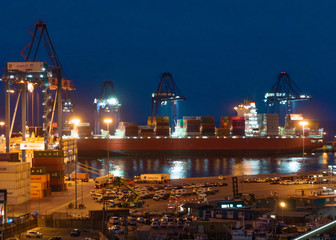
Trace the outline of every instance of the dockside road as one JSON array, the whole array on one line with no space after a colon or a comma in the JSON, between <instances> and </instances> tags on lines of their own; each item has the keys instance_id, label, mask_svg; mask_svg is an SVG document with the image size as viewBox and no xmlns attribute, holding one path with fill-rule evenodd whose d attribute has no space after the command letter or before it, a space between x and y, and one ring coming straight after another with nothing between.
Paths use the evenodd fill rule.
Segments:
<instances>
[{"instance_id":1,"label":"dockside road","mask_svg":"<svg viewBox=\"0 0 336 240\"><path fill-rule=\"evenodd\" d=\"M92 178L89 182L79 182L77 185L77 205L84 204L85 209L69 209L68 206L71 202L75 204L75 181L68 181L68 189L62 192L53 192L51 196L41 199L33 199L20 205L14 206L8 206L8 217L19 216L25 213L37 213L41 215L59 214L59 217L68 216L79 218L88 216L90 210L102 210L103 204L96 202L90 195L90 190L94 190L94 182ZM281 198L287 197L289 195L301 195L303 189L306 194L316 192L318 188L326 185L315 185L317 184L283 185L277 184L273 185L268 182L260 183L245 183L241 180L248 178L266 178L296 175L288 173L289 174L278 174L250 175L238 176L238 191L244 194L253 193L256 197L269 196L274 193ZM224 176L225 180L219 180L217 175L216 177L208 177L177 179L173 179L167 184L200 183L205 183L224 182L228 184L227 186L223 186L215 187L215 190L219 190L216 194L207 196L208 201L221 201L233 195L232 180L232 176ZM136 209L139 211L167 211L169 200L162 200L156 201L152 199L145 199L145 203L142 208ZM189 196L184 196L177 200L179 202L196 201L196 196L193 195ZM140 186L145 186L150 184L136 184ZM191 188L186 191L192 192ZM306 175L315 173L305 173L308 174Z\"/></svg>"}]
</instances>

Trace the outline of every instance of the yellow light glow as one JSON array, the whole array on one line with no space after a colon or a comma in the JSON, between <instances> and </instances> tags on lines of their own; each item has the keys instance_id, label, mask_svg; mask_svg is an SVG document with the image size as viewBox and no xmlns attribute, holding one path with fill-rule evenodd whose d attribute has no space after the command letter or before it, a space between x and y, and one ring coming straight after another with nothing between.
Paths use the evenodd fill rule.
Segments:
<instances>
[{"instance_id":1,"label":"yellow light glow","mask_svg":"<svg viewBox=\"0 0 336 240\"><path fill-rule=\"evenodd\" d=\"M32 83L28 83L27 88L29 92L33 92L34 90L34 85Z\"/></svg>"},{"instance_id":2,"label":"yellow light glow","mask_svg":"<svg viewBox=\"0 0 336 240\"><path fill-rule=\"evenodd\" d=\"M104 119L104 122L107 123L112 123L112 119L110 118L106 118L108 119Z\"/></svg>"},{"instance_id":3,"label":"yellow light glow","mask_svg":"<svg viewBox=\"0 0 336 240\"><path fill-rule=\"evenodd\" d=\"M72 123L76 125L80 123L80 120L78 119L74 119L70 120L70 123Z\"/></svg>"},{"instance_id":4,"label":"yellow light glow","mask_svg":"<svg viewBox=\"0 0 336 240\"><path fill-rule=\"evenodd\" d=\"M301 126L305 126L308 125L308 122L304 121L300 121L299 123Z\"/></svg>"},{"instance_id":5,"label":"yellow light glow","mask_svg":"<svg viewBox=\"0 0 336 240\"><path fill-rule=\"evenodd\" d=\"M5 122L1 121L0 124L0 126L4 126L5 124Z\"/></svg>"},{"instance_id":6,"label":"yellow light glow","mask_svg":"<svg viewBox=\"0 0 336 240\"><path fill-rule=\"evenodd\" d=\"M280 205L282 208L286 207L286 203L285 202L281 202Z\"/></svg>"}]
</instances>

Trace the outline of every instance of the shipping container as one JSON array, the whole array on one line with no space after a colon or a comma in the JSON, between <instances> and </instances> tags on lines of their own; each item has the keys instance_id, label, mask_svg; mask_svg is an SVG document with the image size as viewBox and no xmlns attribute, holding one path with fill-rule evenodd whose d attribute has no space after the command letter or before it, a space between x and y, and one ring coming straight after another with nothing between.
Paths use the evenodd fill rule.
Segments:
<instances>
[{"instance_id":1,"label":"shipping container","mask_svg":"<svg viewBox=\"0 0 336 240\"><path fill-rule=\"evenodd\" d=\"M19 173L1 173L0 176L0 181L20 181L21 179L21 174Z\"/></svg>"},{"instance_id":2,"label":"shipping container","mask_svg":"<svg viewBox=\"0 0 336 240\"><path fill-rule=\"evenodd\" d=\"M65 190L64 187L64 183L60 185L50 185L51 191L54 192L60 192L64 190Z\"/></svg>"},{"instance_id":3,"label":"shipping container","mask_svg":"<svg viewBox=\"0 0 336 240\"><path fill-rule=\"evenodd\" d=\"M44 197L44 190L33 190L35 191L31 191L31 198L34 199L39 199Z\"/></svg>"},{"instance_id":4,"label":"shipping container","mask_svg":"<svg viewBox=\"0 0 336 240\"><path fill-rule=\"evenodd\" d=\"M43 190L48 188L48 186L47 182L42 182L44 183L31 183L30 187L31 191L36 190Z\"/></svg>"},{"instance_id":5,"label":"shipping container","mask_svg":"<svg viewBox=\"0 0 336 240\"><path fill-rule=\"evenodd\" d=\"M41 165L45 166L43 165L53 164L57 165L64 164L64 157L60 158L33 158L32 161L32 166L35 167L35 165L40 165L41 167Z\"/></svg>"},{"instance_id":6,"label":"shipping container","mask_svg":"<svg viewBox=\"0 0 336 240\"><path fill-rule=\"evenodd\" d=\"M49 176L50 174L50 179L60 178L64 178L64 171L48 171Z\"/></svg>"},{"instance_id":7,"label":"shipping container","mask_svg":"<svg viewBox=\"0 0 336 240\"><path fill-rule=\"evenodd\" d=\"M64 178L53 178L51 179L50 180L50 186L53 185L60 185L65 183Z\"/></svg>"},{"instance_id":8,"label":"shipping container","mask_svg":"<svg viewBox=\"0 0 336 240\"><path fill-rule=\"evenodd\" d=\"M18 205L30 200L30 196L19 196L17 197L7 197L7 204L10 205Z\"/></svg>"},{"instance_id":9,"label":"shipping container","mask_svg":"<svg viewBox=\"0 0 336 240\"><path fill-rule=\"evenodd\" d=\"M47 169L45 170L48 172L60 171L64 171L65 165L63 164L34 164L34 167L41 168L43 167Z\"/></svg>"},{"instance_id":10,"label":"shipping container","mask_svg":"<svg viewBox=\"0 0 336 240\"><path fill-rule=\"evenodd\" d=\"M7 197L17 197L25 195L28 191L27 190L28 187L20 187L22 188L11 189L7 189Z\"/></svg>"},{"instance_id":11,"label":"shipping container","mask_svg":"<svg viewBox=\"0 0 336 240\"><path fill-rule=\"evenodd\" d=\"M245 130L243 129L232 129L231 134L233 136L244 136L245 134Z\"/></svg>"},{"instance_id":12,"label":"shipping container","mask_svg":"<svg viewBox=\"0 0 336 240\"><path fill-rule=\"evenodd\" d=\"M47 168L45 167L32 167L31 170L31 175L43 175L47 174Z\"/></svg>"},{"instance_id":13,"label":"shipping container","mask_svg":"<svg viewBox=\"0 0 336 240\"><path fill-rule=\"evenodd\" d=\"M17 153L0 153L0 161L16 162L20 162L19 158L19 154Z\"/></svg>"},{"instance_id":14,"label":"shipping container","mask_svg":"<svg viewBox=\"0 0 336 240\"><path fill-rule=\"evenodd\" d=\"M37 182L45 182L50 181L50 175L48 174L44 175L31 175L30 178L32 183Z\"/></svg>"},{"instance_id":15,"label":"shipping container","mask_svg":"<svg viewBox=\"0 0 336 240\"><path fill-rule=\"evenodd\" d=\"M0 181L0 189L15 189L29 186L30 185L30 181L26 180L18 180L20 181L15 180L9 181L11 180L6 180L4 181Z\"/></svg>"},{"instance_id":16,"label":"shipping container","mask_svg":"<svg viewBox=\"0 0 336 240\"><path fill-rule=\"evenodd\" d=\"M89 173L77 173L77 179L89 179ZM71 178L74 179L75 179L75 177L76 173L71 173Z\"/></svg>"},{"instance_id":17,"label":"shipping container","mask_svg":"<svg viewBox=\"0 0 336 240\"><path fill-rule=\"evenodd\" d=\"M63 158L65 153L63 152L65 151L34 151L34 158Z\"/></svg>"}]
</instances>

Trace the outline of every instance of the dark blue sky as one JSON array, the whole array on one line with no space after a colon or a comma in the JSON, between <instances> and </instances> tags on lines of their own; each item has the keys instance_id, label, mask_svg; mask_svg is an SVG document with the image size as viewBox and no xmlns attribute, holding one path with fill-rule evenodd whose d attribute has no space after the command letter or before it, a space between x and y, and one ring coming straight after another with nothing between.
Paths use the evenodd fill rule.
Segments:
<instances>
[{"instance_id":1,"label":"dark blue sky","mask_svg":"<svg viewBox=\"0 0 336 240\"><path fill-rule=\"evenodd\" d=\"M234 115L233 106L248 98L256 101L259 109L263 109L263 96L273 85L279 72L286 70L301 89L312 95L313 101L297 106L297 112L303 112L306 116L324 121L336 119L334 82L336 78L336 1L198 1L194 0L146 1L74 1L64 0L52 1L23 0L19 1L0 1L1 14L0 65L10 61L22 61L19 52L30 39L27 29L35 22L40 19L46 22L51 38L68 78L73 80L78 89L74 94L78 110L89 115L84 118L90 119L88 108L92 106L94 97L99 97L102 82L110 80L114 82L115 88L123 107L121 120L144 123L151 112L151 94L157 87L160 73L167 71L172 73L178 88L188 100L181 105L180 115L206 115L215 116L218 122L221 115ZM0 117L4 119L4 113L0 113Z\"/></svg>"}]
</instances>

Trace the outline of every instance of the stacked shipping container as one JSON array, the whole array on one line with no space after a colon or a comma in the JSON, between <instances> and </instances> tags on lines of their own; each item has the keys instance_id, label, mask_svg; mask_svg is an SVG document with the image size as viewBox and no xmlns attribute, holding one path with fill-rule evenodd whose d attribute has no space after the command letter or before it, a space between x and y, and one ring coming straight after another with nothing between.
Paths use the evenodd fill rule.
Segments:
<instances>
[{"instance_id":1,"label":"stacked shipping container","mask_svg":"<svg viewBox=\"0 0 336 240\"><path fill-rule=\"evenodd\" d=\"M216 132L217 136L230 136L231 132L231 126L232 128L231 121L231 117L226 116L222 116L220 119L220 127L216 129Z\"/></svg>"},{"instance_id":2,"label":"stacked shipping container","mask_svg":"<svg viewBox=\"0 0 336 240\"><path fill-rule=\"evenodd\" d=\"M48 174L50 174L50 185L51 191L62 191L66 189L65 187L64 176L64 155L65 151L34 151L34 157L32 162L32 166L35 167L45 167L47 171Z\"/></svg>"},{"instance_id":3,"label":"stacked shipping container","mask_svg":"<svg viewBox=\"0 0 336 240\"><path fill-rule=\"evenodd\" d=\"M243 117L231 117L231 122L232 126L231 135L234 136L244 136L245 134L245 118Z\"/></svg>"},{"instance_id":4,"label":"stacked shipping container","mask_svg":"<svg viewBox=\"0 0 336 240\"><path fill-rule=\"evenodd\" d=\"M198 136L200 135L200 131L201 121L195 117L183 117L183 128L187 129L186 130L186 136Z\"/></svg>"},{"instance_id":5,"label":"stacked shipping container","mask_svg":"<svg viewBox=\"0 0 336 240\"><path fill-rule=\"evenodd\" d=\"M139 136L138 127L137 123L133 122L120 122L118 128L122 133L123 135L127 137L127 136L131 137L132 136Z\"/></svg>"},{"instance_id":6,"label":"stacked shipping container","mask_svg":"<svg viewBox=\"0 0 336 240\"><path fill-rule=\"evenodd\" d=\"M31 199L30 184L30 163L24 162L26 163L16 162L0 162L0 189L7 189L7 200L8 204L13 205L17 205L23 203Z\"/></svg>"},{"instance_id":7,"label":"stacked shipping container","mask_svg":"<svg viewBox=\"0 0 336 240\"><path fill-rule=\"evenodd\" d=\"M31 198L40 199L38 198L43 198L51 195L50 180L50 176L47 172L47 168L43 167L34 167L32 168L31 169L31 179L30 177L31 183Z\"/></svg>"},{"instance_id":8,"label":"stacked shipping container","mask_svg":"<svg viewBox=\"0 0 336 240\"><path fill-rule=\"evenodd\" d=\"M76 139L72 138L66 138L62 140L63 147L64 153L64 163L74 162L77 156L77 143Z\"/></svg>"},{"instance_id":9,"label":"stacked shipping container","mask_svg":"<svg viewBox=\"0 0 336 240\"><path fill-rule=\"evenodd\" d=\"M154 128L153 128L150 126L139 126L139 135L142 136L153 137L154 135Z\"/></svg>"},{"instance_id":10,"label":"stacked shipping container","mask_svg":"<svg viewBox=\"0 0 336 240\"><path fill-rule=\"evenodd\" d=\"M153 127L155 132L155 135L158 136L168 136L170 135L169 126L169 117L167 116L156 116L152 117L148 117L147 125Z\"/></svg>"},{"instance_id":11,"label":"stacked shipping container","mask_svg":"<svg viewBox=\"0 0 336 240\"><path fill-rule=\"evenodd\" d=\"M279 135L279 118L278 114L273 113L269 113L267 114L258 114L258 123L260 130L261 135L264 136L275 136Z\"/></svg>"},{"instance_id":12,"label":"stacked shipping container","mask_svg":"<svg viewBox=\"0 0 336 240\"><path fill-rule=\"evenodd\" d=\"M214 117L206 116L196 118L200 120L200 126L201 134L204 136L211 136L215 135L215 122Z\"/></svg>"}]
</instances>

